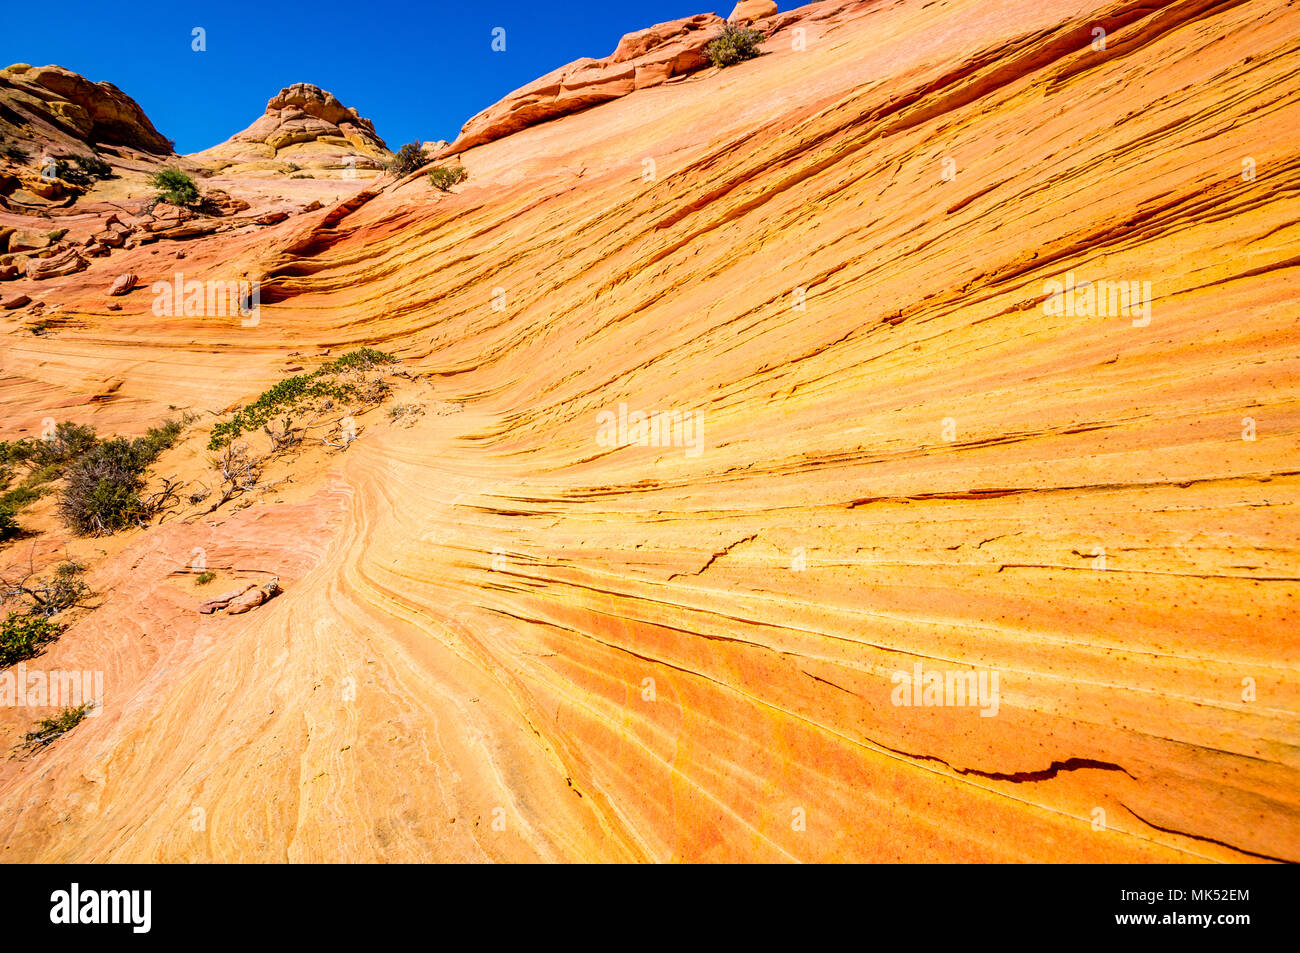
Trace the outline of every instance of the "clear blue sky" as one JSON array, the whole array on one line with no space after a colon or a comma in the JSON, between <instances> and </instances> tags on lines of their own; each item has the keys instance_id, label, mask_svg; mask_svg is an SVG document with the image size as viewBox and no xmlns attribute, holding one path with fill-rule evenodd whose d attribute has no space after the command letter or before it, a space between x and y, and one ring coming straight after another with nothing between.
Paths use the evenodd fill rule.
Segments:
<instances>
[{"instance_id":1,"label":"clear blue sky","mask_svg":"<svg viewBox=\"0 0 1300 953\"><path fill-rule=\"evenodd\" d=\"M13 10L0 37L0 67L18 62L61 65L97 81L111 81L138 102L162 134L176 140L178 152L189 153L214 145L251 124L281 87L307 81L330 91L371 121L392 150L410 140L454 139L464 121L505 94L575 58L609 56L622 34L656 23L709 11L725 17L735 2L708 0L353 0L316 0L310 3L236 0L198 3L161 0L62 0L53 6L30 5L25 13ZM192 51L194 27L206 29L206 52ZM506 52L491 50L495 27L506 29ZM782 10L799 4L785 0Z\"/></svg>"}]
</instances>

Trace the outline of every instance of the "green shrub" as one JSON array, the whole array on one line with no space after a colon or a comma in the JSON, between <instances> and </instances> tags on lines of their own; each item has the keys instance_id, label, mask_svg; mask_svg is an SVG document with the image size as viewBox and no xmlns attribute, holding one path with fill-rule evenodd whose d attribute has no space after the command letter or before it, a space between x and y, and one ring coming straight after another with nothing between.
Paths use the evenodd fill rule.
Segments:
<instances>
[{"instance_id":1,"label":"green shrub","mask_svg":"<svg viewBox=\"0 0 1300 953\"><path fill-rule=\"evenodd\" d=\"M68 233L68 229L64 228L60 228L46 233L46 236L50 241L52 243L60 241Z\"/></svg>"},{"instance_id":2,"label":"green shrub","mask_svg":"<svg viewBox=\"0 0 1300 953\"><path fill-rule=\"evenodd\" d=\"M46 485L57 479L68 465L92 448L97 441L94 428L65 421L59 424L48 438L36 440L0 441L0 488L5 490L0 496L0 541L12 539L22 531L16 518L24 508L46 493ZM8 489L15 469L19 464L28 467L30 471L16 488Z\"/></svg>"},{"instance_id":3,"label":"green shrub","mask_svg":"<svg viewBox=\"0 0 1300 953\"><path fill-rule=\"evenodd\" d=\"M160 454L175 445L183 430L182 423L170 419L163 422L160 426L149 429L144 437L136 438L135 445L149 464Z\"/></svg>"},{"instance_id":4,"label":"green shrub","mask_svg":"<svg viewBox=\"0 0 1300 953\"><path fill-rule=\"evenodd\" d=\"M317 373L296 375L278 383L258 397L254 402L234 413L230 420L217 423L211 432L208 449L220 450L243 433L260 429L279 413L293 409L306 400L327 397L343 400L353 392L352 386L320 379Z\"/></svg>"},{"instance_id":5,"label":"green shrub","mask_svg":"<svg viewBox=\"0 0 1300 953\"><path fill-rule=\"evenodd\" d=\"M15 750L25 750L31 753L41 750L76 727L86 716L93 706L94 702L87 702L78 706L66 708L57 716L39 721L34 730L25 734L22 742L15 746Z\"/></svg>"},{"instance_id":6,"label":"green shrub","mask_svg":"<svg viewBox=\"0 0 1300 953\"><path fill-rule=\"evenodd\" d=\"M95 428L89 425L77 425L69 421L65 421L58 424L50 436L34 443L30 453L31 460L39 466L43 467L64 465L79 457L95 446L97 439Z\"/></svg>"},{"instance_id":7,"label":"green shrub","mask_svg":"<svg viewBox=\"0 0 1300 953\"><path fill-rule=\"evenodd\" d=\"M65 484L60 493L59 512L66 525L77 534L87 536L107 535L141 522L148 514L139 496L145 485L144 470L162 451L173 445L181 432L181 425L175 421L166 421L163 425L149 430L145 436L132 440L117 438L99 443L82 455L67 469Z\"/></svg>"},{"instance_id":8,"label":"green shrub","mask_svg":"<svg viewBox=\"0 0 1300 953\"><path fill-rule=\"evenodd\" d=\"M201 586L209 583L217 577L214 571L205 571L196 576L196 584Z\"/></svg>"},{"instance_id":9,"label":"green shrub","mask_svg":"<svg viewBox=\"0 0 1300 953\"><path fill-rule=\"evenodd\" d=\"M373 348L362 348L343 355L335 360L318 369L317 373L331 374L351 369L369 370L377 366L398 363L398 358Z\"/></svg>"},{"instance_id":10,"label":"green shrub","mask_svg":"<svg viewBox=\"0 0 1300 953\"><path fill-rule=\"evenodd\" d=\"M149 179L150 185L157 190L158 196L162 201L179 206L193 206L199 203L200 197L198 188L191 177L178 169L164 168L151 175Z\"/></svg>"},{"instance_id":11,"label":"green shrub","mask_svg":"<svg viewBox=\"0 0 1300 953\"><path fill-rule=\"evenodd\" d=\"M99 179L105 179L113 177L112 167L105 161L96 156L86 155L75 155L70 158L87 174Z\"/></svg>"},{"instance_id":12,"label":"green shrub","mask_svg":"<svg viewBox=\"0 0 1300 953\"><path fill-rule=\"evenodd\" d=\"M60 178L71 184L88 188L95 179L104 179L112 177L112 168L108 163L94 156L83 155L58 156L57 173Z\"/></svg>"},{"instance_id":13,"label":"green shrub","mask_svg":"<svg viewBox=\"0 0 1300 953\"><path fill-rule=\"evenodd\" d=\"M14 441L0 441L0 467L7 467L17 464L25 463L30 458L35 446L32 440L25 439Z\"/></svg>"},{"instance_id":14,"label":"green shrub","mask_svg":"<svg viewBox=\"0 0 1300 953\"><path fill-rule=\"evenodd\" d=\"M376 366L396 363L397 359L391 355L369 348L363 348L344 355L313 372L289 377L271 387L250 404L234 412L229 420L220 422L212 428L208 450L221 450L242 434L260 429L281 413L292 411L305 402L325 398L344 400L357 395L357 388L351 383L332 380L328 376L349 370L369 370Z\"/></svg>"},{"instance_id":15,"label":"green shrub","mask_svg":"<svg viewBox=\"0 0 1300 953\"><path fill-rule=\"evenodd\" d=\"M431 185L440 191L447 192L454 186L468 179L468 171L460 166L455 167L439 167L431 170L428 176Z\"/></svg>"},{"instance_id":16,"label":"green shrub","mask_svg":"<svg viewBox=\"0 0 1300 953\"><path fill-rule=\"evenodd\" d=\"M85 571L83 566L71 561L67 561L57 566L52 577L41 582L35 589L41 600L39 604L32 610L31 614L49 617L77 605L91 594L89 589L79 578Z\"/></svg>"},{"instance_id":17,"label":"green shrub","mask_svg":"<svg viewBox=\"0 0 1300 953\"><path fill-rule=\"evenodd\" d=\"M720 34L706 45L705 52L714 67L722 68L757 57L759 53L757 47L765 38L762 33L728 23Z\"/></svg>"},{"instance_id":18,"label":"green shrub","mask_svg":"<svg viewBox=\"0 0 1300 953\"><path fill-rule=\"evenodd\" d=\"M31 484L25 481L19 487L5 492L0 498L0 507L6 508L16 513L42 496L45 491L40 484Z\"/></svg>"},{"instance_id":19,"label":"green shrub","mask_svg":"<svg viewBox=\"0 0 1300 953\"><path fill-rule=\"evenodd\" d=\"M42 616L23 613L9 613L0 626L0 667L6 667L37 656L44 646L58 638L62 630L61 626Z\"/></svg>"},{"instance_id":20,"label":"green shrub","mask_svg":"<svg viewBox=\"0 0 1300 953\"><path fill-rule=\"evenodd\" d=\"M69 468L65 485L60 493L59 512L66 525L78 535L89 536L108 535L138 522L144 515L139 495L145 484L143 477L144 464L131 441L120 437L98 445Z\"/></svg>"},{"instance_id":21,"label":"green shrub","mask_svg":"<svg viewBox=\"0 0 1300 953\"><path fill-rule=\"evenodd\" d=\"M403 145L388 164L387 169L399 179L418 170L430 161L427 155L422 149L422 144L419 140Z\"/></svg>"},{"instance_id":22,"label":"green shrub","mask_svg":"<svg viewBox=\"0 0 1300 953\"><path fill-rule=\"evenodd\" d=\"M0 541L12 539L21 532L21 528L17 521L17 510L11 507L6 503L0 501Z\"/></svg>"}]
</instances>

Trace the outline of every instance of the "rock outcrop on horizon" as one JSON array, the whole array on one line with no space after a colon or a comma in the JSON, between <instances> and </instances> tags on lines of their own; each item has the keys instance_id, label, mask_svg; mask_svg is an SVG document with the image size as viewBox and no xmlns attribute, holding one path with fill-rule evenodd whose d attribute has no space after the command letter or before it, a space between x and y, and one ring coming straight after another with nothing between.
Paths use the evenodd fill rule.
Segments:
<instances>
[{"instance_id":1,"label":"rock outcrop on horizon","mask_svg":"<svg viewBox=\"0 0 1300 953\"><path fill-rule=\"evenodd\" d=\"M33 67L26 64L14 64L0 71L0 133L6 142L29 143L38 149L49 145L80 149L104 145L125 147L155 156L166 157L174 152L173 143L158 132L137 103L110 82L93 82L78 74L58 66Z\"/></svg>"},{"instance_id":2,"label":"rock outcrop on horizon","mask_svg":"<svg viewBox=\"0 0 1300 953\"><path fill-rule=\"evenodd\" d=\"M308 83L297 83L282 90L268 102L265 113L249 127L223 143L189 156L192 160L225 174L308 171L335 175L371 177L383 169L391 154L371 122L340 102L333 94Z\"/></svg>"},{"instance_id":3,"label":"rock outcrop on horizon","mask_svg":"<svg viewBox=\"0 0 1300 953\"><path fill-rule=\"evenodd\" d=\"M772 0L741 0L726 21L711 13L665 22L623 36L612 55L603 59L583 58L565 65L512 93L468 120L457 139L439 153L445 157L519 132L528 127L581 111L712 67L705 49L730 22L741 23L769 38L780 31L803 23L807 26L840 15L861 4L861 0L832 0L808 4L779 15Z\"/></svg>"},{"instance_id":4,"label":"rock outcrop on horizon","mask_svg":"<svg viewBox=\"0 0 1300 953\"><path fill-rule=\"evenodd\" d=\"M777 4L771 0L739 0L728 17L728 22L735 23L747 23L777 15L778 11Z\"/></svg>"},{"instance_id":5,"label":"rock outcrop on horizon","mask_svg":"<svg viewBox=\"0 0 1300 953\"><path fill-rule=\"evenodd\" d=\"M455 142L443 150L443 154L454 154L512 134L533 125L590 108L709 66L704 48L719 32L725 22L714 14L703 14L656 25L622 37L613 54L604 59L585 58L569 63L518 90L467 121Z\"/></svg>"},{"instance_id":6,"label":"rock outcrop on horizon","mask_svg":"<svg viewBox=\"0 0 1300 953\"><path fill-rule=\"evenodd\" d=\"M419 176L378 180L270 224L114 249L68 275L0 284L0 439L38 436L50 418L136 436L168 417L196 416L148 476L185 482L178 501L145 528L87 540L61 532L52 496L32 503L21 545L0 547L0 566L78 559L96 599L27 669L104 673L103 709L37 755L0 762L0 838L5 862L818 861L1200 863L1300 862L1300 472L1300 352L1296 347L1300 5L1284 0L893 0L817 3L759 21L764 55L731 68L673 72L721 21L710 15L619 43L624 55L559 73L467 126L457 155L470 178L444 194ZM214 512L211 430L272 386L364 346L400 357L392 407L357 414L353 439L318 442ZM227 282L260 281L258 319L154 307L179 281ZM214 597L275 578L278 594L244 615L195 611ZM0 705L0 744L14 745L32 725L33 711ZM285 203L329 184L281 178ZM164 209L158 229L192 226ZM197 559L219 579L197 585Z\"/></svg>"},{"instance_id":7,"label":"rock outcrop on horizon","mask_svg":"<svg viewBox=\"0 0 1300 953\"><path fill-rule=\"evenodd\" d=\"M0 212L42 216L54 210L67 209L96 187L74 159L87 159L103 163L114 175L128 170L142 173L174 158L172 143L161 135L135 101L109 82L95 82L61 67L14 64L0 71Z\"/></svg>"}]
</instances>

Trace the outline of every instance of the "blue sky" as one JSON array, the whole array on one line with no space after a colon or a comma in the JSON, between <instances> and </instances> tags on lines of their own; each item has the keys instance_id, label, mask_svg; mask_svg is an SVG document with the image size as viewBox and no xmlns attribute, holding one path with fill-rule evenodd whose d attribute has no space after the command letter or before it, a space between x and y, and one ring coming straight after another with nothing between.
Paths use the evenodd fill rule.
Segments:
<instances>
[{"instance_id":1,"label":"blue sky","mask_svg":"<svg viewBox=\"0 0 1300 953\"><path fill-rule=\"evenodd\" d=\"M531 80L580 56L604 57L612 52L622 34L657 23L706 11L727 16L735 0L711 8L705 0L424 0L277 2L217 2L62 0L55 7L31 6L31 16L11 17L0 39L0 66L18 62L61 65L97 81L110 81L139 102L161 133L176 140L178 152L189 153L214 145L251 124L280 89L295 82L313 82L372 120L391 149L411 140L454 139L465 119ZM491 47L494 27L505 28L505 52L494 52ZM192 50L194 27L206 30L206 52Z\"/></svg>"}]
</instances>

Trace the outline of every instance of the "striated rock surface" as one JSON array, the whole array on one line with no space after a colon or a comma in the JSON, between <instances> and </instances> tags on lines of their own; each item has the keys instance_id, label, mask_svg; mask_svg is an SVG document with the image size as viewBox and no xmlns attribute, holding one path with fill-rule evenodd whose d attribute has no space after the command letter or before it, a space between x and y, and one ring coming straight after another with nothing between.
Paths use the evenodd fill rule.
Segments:
<instances>
[{"instance_id":1,"label":"striated rock surface","mask_svg":"<svg viewBox=\"0 0 1300 953\"><path fill-rule=\"evenodd\" d=\"M298 83L283 89L269 101L264 116L226 142L190 156L193 160L228 174L296 171L300 169L354 174L365 172L372 175L382 168L391 155L369 120L360 116L355 109L345 107L334 95L311 84Z\"/></svg>"},{"instance_id":2,"label":"striated rock surface","mask_svg":"<svg viewBox=\"0 0 1300 953\"><path fill-rule=\"evenodd\" d=\"M776 30L758 61L622 96L482 144L462 157L471 177L456 194L431 196L422 181L372 188L275 226L194 238L183 262L156 246L126 250L38 288L79 320L35 337L8 311L0 323L0 437L37 433L51 414L135 434L182 406L203 413L200 429L300 367L366 344L401 355L423 414L373 420L324 469L294 471L295 498L70 546L105 601L40 657L45 670L105 670L105 709L30 762L0 762L0 836L5 861L753 860L1223 862L1300 861L1300 663L1294 639L1300 595L1300 353L1296 353L1300 79L1293 67L1300 8L1283 0L946 0L802 7L803 50ZM194 279L263 278L260 321L151 313L151 294L128 294L110 317L103 289L127 269L147 288L181 270ZM245 616L198 615L195 594L168 581L198 548L220 567L280 575L286 592ZM981 704L907 692L917 668L998 682ZM158 462L162 472L205 456L203 432ZM675 430L640 431L637 414L680 413ZM32 718L3 708L0 733L15 741Z\"/></svg>"}]
</instances>

